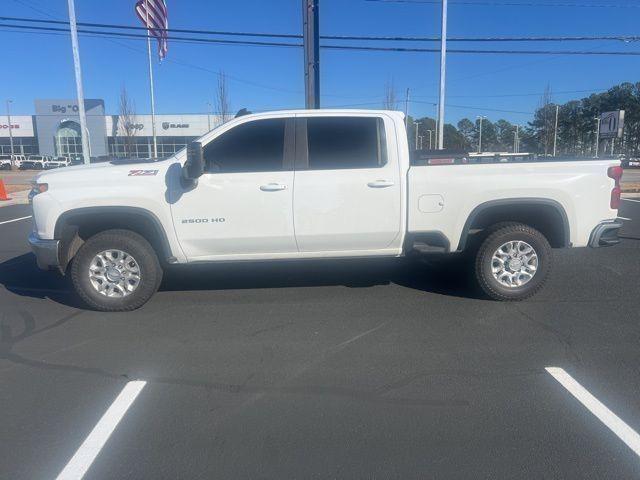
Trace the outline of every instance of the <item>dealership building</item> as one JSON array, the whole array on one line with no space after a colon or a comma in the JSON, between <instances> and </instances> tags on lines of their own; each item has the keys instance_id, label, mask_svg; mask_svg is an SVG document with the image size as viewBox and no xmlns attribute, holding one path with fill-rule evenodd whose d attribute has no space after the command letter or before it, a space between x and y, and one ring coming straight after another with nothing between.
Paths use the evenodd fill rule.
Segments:
<instances>
[{"instance_id":1,"label":"dealership building","mask_svg":"<svg viewBox=\"0 0 640 480\"><path fill-rule=\"evenodd\" d=\"M77 100L54 99L52 100L35 100L35 115L11 115L11 125L7 115L0 116L0 154L10 154L10 131L13 138L14 154L37 154L78 158L82 156L82 135L79 118ZM87 135L91 157L123 157L150 158L153 150L152 121L151 115L128 115L125 119L119 115L106 115L104 101L99 99L84 99L87 122ZM173 154L220 123L220 118L214 115L198 114L186 115L155 115L155 122L158 156L163 157Z\"/></svg>"}]
</instances>

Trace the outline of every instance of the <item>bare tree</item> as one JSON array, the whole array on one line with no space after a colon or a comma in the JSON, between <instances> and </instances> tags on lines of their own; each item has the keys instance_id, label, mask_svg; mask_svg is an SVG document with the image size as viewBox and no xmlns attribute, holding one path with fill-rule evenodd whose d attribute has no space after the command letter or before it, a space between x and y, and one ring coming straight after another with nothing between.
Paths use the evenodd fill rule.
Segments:
<instances>
[{"instance_id":1,"label":"bare tree","mask_svg":"<svg viewBox=\"0 0 640 480\"><path fill-rule=\"evenodd\" d=\"M135 103L129 96L125 85L121 85L119 108L119 127L118 129L122 131L124 138L124 150L125 156L129 157L133 155L135 151L135 139L138 129Z\"/></svg>"},{"instance_id":2,"label":"bare tree","mask_svg":"<svg viewBox=\"0 0 640 480\"><path fill-rule=\"evenodd\" d=\"M553 102L551 86L548 83L542 96L539 111L541 116L533 121L537 120L540 127L540 142L546 156L553 150L553 144L555 124L555 106Z\"/></svg>"},{"instance_id":3,"label":"bare tree","mask_svg":"<svg viewBox=\"0 0 640 480\"><path fill-rule=\"evenodd\" d=\"M215 105L217 112L223 124L232 118L231 111L228 88L227 87L227 77L223 70L219 72L218 81L215 97Z\"/></svg>"},{"instance_id":4,"label":"bare tree","mask_svg":"<svg viewBox=\"0 0 640 480\"><path fill-rule=\"evenodd\" d=\"M395 87L393 79L385 84L385 94L383 102L383 108L386 110L397 110L397 105L398 103L396 94Z\"/></svg>"}]
</instances>

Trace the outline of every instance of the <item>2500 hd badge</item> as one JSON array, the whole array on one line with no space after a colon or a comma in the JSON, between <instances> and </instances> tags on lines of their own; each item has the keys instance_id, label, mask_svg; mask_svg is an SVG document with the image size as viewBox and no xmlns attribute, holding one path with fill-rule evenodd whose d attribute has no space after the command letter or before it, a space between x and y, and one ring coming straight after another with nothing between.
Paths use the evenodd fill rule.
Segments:
<instances>
[{"instance_id":1,"label":"2500 hd badge","mask_svg":"<svg viewBox=\"0 0 640 480\"><path fill-rule=\"evenodd\" d=\"M182 219L181 223L184 224L197 224L218 223L223 223L227 220L226 219L222 217L217 217L219 218L206 218L186 219Z\"/></svg>"}]
</instances>

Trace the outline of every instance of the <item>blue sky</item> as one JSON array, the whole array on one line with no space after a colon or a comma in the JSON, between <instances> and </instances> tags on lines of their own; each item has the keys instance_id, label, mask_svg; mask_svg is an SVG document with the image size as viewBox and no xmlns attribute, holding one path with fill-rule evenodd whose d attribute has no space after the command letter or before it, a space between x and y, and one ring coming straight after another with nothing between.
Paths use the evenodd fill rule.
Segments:
<instances>
[{"instance_id":1,"label":"blue sky","mask_svg":"<svg viewBox=\"0 0 640 480\"><path fill-rule=\"evenodd\" d=\"M537 105L548 82L558 103L589 94L559 92L598 91L624 81L640 81L640 57L529 56L450 54L447 89L447 123L482 114L493 120L501 118L524 124ZM184 44L169 43L168 61L155 65L157 112L162 113L205 113L207 101L212 101L217 79L215 72L222 70L228 74L232 107L254 110L304 107L302 49ZM636 0L528 0L537 6L459 5L450 0L449 36L565 35L640 34L640 8L620 8L619 5L639 5ZM322 106L362 105L362 109L381 107L386 82L393 81L400 97L409 86L413 100L427 103L411 103L410 114L433 116L437 93L439 56L429 53L321 51ZM0 97L14 99L14 114L33 114L33 98L75 98L75 87L69 35L37 35L0 29L0 61L4 75L0 75ZM289 33L301 33L301 0L167 0L170 27ZM116 113L120 87L124 82L141 113L149 112L146 43L139 40L111 40L80 36L80 46L86 98L104 98L108 113ZM437 5L418 3L369 2L364 0L320 0L320 29L322 34L385 35L440 35L440 11ZM134 0L76 0L77 21L139 25L133 9ZM0 16L67 19L67 0L3 0L0 4ZM598 41L594 42L555 44L451 44L452 48L572 49L640 50L640 45ZM619 7L543 7L540 3L611 4Z\"/></svg>"}]
</instances>

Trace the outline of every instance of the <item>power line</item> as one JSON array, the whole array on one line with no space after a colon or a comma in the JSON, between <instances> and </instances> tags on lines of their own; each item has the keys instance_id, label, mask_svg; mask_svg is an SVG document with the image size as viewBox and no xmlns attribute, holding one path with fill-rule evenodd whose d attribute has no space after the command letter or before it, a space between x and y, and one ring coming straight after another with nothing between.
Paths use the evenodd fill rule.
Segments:
<instances>
[{"instance_id":1,"label":"power line","mask_svg":"<svg viewBox=\"0 0 640 480\"><path fill-rule=\"evenodd\" d=\"M529 112L512 110L498 109L486 107L482 107L463 105L447 104L447 107L460 108L482 111L487 111L503 113L508 113L525 114L530 115L536 112ZM422 101L416 100L410 100L410 102L415 103L432 105L433 106L438 105L433 102Z\"/></svg>"},{"instance_id":2,"label":"power line","mask_svg":"<svg viewBox=\"0 0 640 480\"><path fill-rule=\"evenodd\" d=\"M241 78L231 74L225 73L226 77L234 81L255 87L273 91L277 91L287 93L300 94L300 91L287 89L268 85ZM174 55L172 58L165 59L165 62L172 63L188 68L196 69L202 71L215 75L219 77L222 73L178 59ZM23 0L13 0L16 2L36 12L55 20L56 22L61 22L68 25L70 22L56 20L56 17L50 13L33 6ZM146 55L146 51L134 47L114 39L88 34L82 35L100 38L104 38L112 43L136 52ZM43 34L54 35L65 35L67 32L28 32L22 31L21 33ZM30 19L34 21L41 21L38 19ZM12 18L10 17L0 17L0 18ZM146 30L143 26L139 28Z\"/></svg>"},{"instance_id":3,"label":"power line","mask_svg":"<svg viewBox=\"0 0 640 480\"><path fill-rule=\"evenodd\" d=\"M201 34L214 35L237 36L264 37L302 39L302 35L296 34L285 34L275 33L253 32L221 31L213 30L187 29L182 29L173 28L169 29L153 29L169 33L180 33ZM133 26L129 25L117 24L78 22L77 26L104 28L133 30L142 31L147 31L146 27ZM50 20L19 17L7 17L1 16L0 20L40 23L46 23L64 25L69 25L69 22L60 20Z\"/></svg>"},{"instance_id":4,"label":"power line","mask_svg":"<svg viewBox=\"0 0 640 480\"><path fill-rule=\"evenodd\" d=\"M461 42L550 42L573 41L616 41L631 42L640 41L640 35L599 35L591 36L584 35L580 36L528 36L506 37L449 37L446 41ZM301 39L303 35L259 32L251 32L181 29L173 28L169 29L157 29L169 33L186 33L208 35L237 36L251 37ZM407 42L440 42L440 36L365 36L343 35L320 35L321 39L329 40L382 41ZM113 24L78 22L78 26L86 27L112 29L122 29L138 31L146 31L145 27L132 26L120 24ZM62 25L69 25L68 21L39 19L20 17L14 17L0 16L0 21L13 21L29 23L40 23Z\"/></svg>"},{"instance_id":5,"label":"power line","mask_svg":"<svg viewBox=\"0 0 640 480\"><path fill-rule=\"evenodd\" d=\"M604 51L582 50L525 50L449 49L448 53L465 54L498 54L521 55L587 55L610 56L640 56L640 51ZM168 40L183 43L232 45L245 46L288 47L303 47L298 43L216 39L189 37L180 37L168 36ZM426 53L439 53L440 49L432 48L386 47L322 44L319 48L331 50L374 51ZM78 33L89 34L106 38L147 39L147 35L131 33L98 31L94 30L78 29ZM41 31L68 32L70 29L54 27L41 27L29 25L0 24L0 28L10 28Z\"/></svg>"},{"instance_id":6,"label":"power line","mask_svg":"<svg viewBox=\"0 0 640 480\"><path fill-rule=\"evenodd\" d=\"M452 0L450 5L483 6L498 6L502 7L506 6L523 7L555 7L578 8L640 8L640 5L626 4L605 4L601 3L597 4L581 3L567 3L561 2L557 3L539 2L534 3L530 2L490 1L458 1ZM416 4L428 4L439 5L442 0L366 0L364 1L375 3L393 3Z\"/></svg>"},{"instance_id":7,"label":"power line","mask_svg":"<svg viewBox=\"0 0 640 480\"><path fill-rule=\"evenodd\" d=\"M504 98L519 97L538 96L542 96L544 92L536 92L534 93L521 93L507 94L485 95L449 95L450 98ZM608 88L600 88L596 89L581 90L561 91L557 91L551 92L555 95L571 94L580 93L594 93L603 92L608 90ZM412 95L415 97L429 98L433 98L433 95Z\"/></svg>"}]
</instances>

